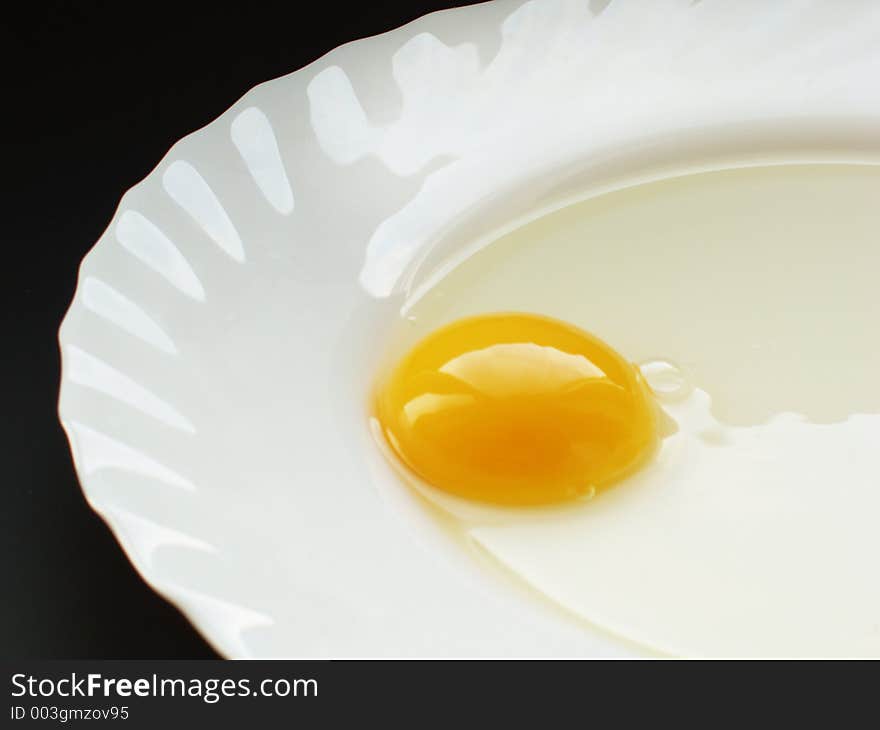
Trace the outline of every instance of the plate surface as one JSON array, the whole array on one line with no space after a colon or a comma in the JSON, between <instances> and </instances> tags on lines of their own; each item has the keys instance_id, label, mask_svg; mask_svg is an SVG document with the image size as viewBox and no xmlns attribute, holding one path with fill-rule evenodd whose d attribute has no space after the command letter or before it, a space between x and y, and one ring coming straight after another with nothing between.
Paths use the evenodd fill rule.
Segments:
<instances>
[{"instance_id":1,"label":"plate surface","mask_svg":"<svg viewBox=\"0 0 880 730\"><path fill-rule=\"evenodd\" d=\"M398 483L370 440L364 396L391 324L408 304L468 252L552 209L612 189L681 172L800 159L861 162L880 150L880 45L880 7L876 3L663 1L499 1L433 14L390 33L345 45L300 71L256 87L214 122L176 144L148 177L125 194L110 226L82 263L78 287L59 334L63 361L60 412L86 498L108 523L142 577L181 608L220 652L232 657L467 656L620 656L642 651L561 613L477 559L436 525L419 501Z\"/></svg>"}]
</instances>

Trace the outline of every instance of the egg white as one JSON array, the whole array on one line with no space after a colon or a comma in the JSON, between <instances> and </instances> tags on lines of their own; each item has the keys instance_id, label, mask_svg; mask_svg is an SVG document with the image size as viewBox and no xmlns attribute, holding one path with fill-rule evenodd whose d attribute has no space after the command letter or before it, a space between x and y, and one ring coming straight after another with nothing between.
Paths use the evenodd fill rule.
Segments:
<instances>
[{"instance_id":1,"label":"egg white","mask_svg":"<svg viewBox=\"0 0 880 730\"><path fill-rule=\"evenodd\" d=\"M447 321L481 312L513 310L541 313L571 322L603 338L632 361L645 363L643 371L657 389L659 405L670 425L655 458L636 474L591 499L564 506L540 509L502 509L456 499L423 484L414 485L461 529L511 571L570 612L655 649L686 655L880 655L880 579L874 566L880 548L880 470L876 456L880 435L880 341L875 328L880 306L877 192L880 188L880 167L826 164L761 167L691 175L619 191L562 209L501 238L449 273L408 310L395 338L399 351Z\"/></svg>"}]
</instances>

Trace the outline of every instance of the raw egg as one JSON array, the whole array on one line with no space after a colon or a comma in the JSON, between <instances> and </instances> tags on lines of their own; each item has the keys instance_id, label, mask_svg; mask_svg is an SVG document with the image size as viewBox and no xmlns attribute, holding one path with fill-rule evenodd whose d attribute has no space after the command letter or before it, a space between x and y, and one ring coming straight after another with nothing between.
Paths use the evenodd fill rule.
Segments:
<instances>
[{"instance_id":1,"label":"raw egg","mask_svg":"<svg viewBox=\"0 0 880 730\"><path fill-rule=\"evenodd\" d=\"M637 368L597 337L564 322L547 317L520 313L501 313L468 317L439 328L416 344L377 391L376 417L392 450L419 477L436 488L469 499L498 504L533 505L562 502L590 494L623 477L647 457L656 441L656 412L653 400Z\"/></svg>"},{"instance_id":2,"label":"raw egg","mask_svg":"<svg viewBox=\"0 0 880 730\"><path fill-rule=\"evenodd\" d=\"M691 174L621 189L563 207L489 241L457 262L414 278L388 353L408 353L383 382L373 406L385 439L408 469L401 469L402 489L414 488L456 540L449 541L489 570L500 568L563 609L560 621L575 616L657 651L684 656L880 656L880 586L875 565L880 549L880 481L876 449L880 439L880 363L877 213L880 165L789 164ZM627 476L589 501L571 498ZM593 331L615 344L613 349L577 327ZM501 311L533 312L541 315L484 315Z\"/></svg>"}]
</instances>

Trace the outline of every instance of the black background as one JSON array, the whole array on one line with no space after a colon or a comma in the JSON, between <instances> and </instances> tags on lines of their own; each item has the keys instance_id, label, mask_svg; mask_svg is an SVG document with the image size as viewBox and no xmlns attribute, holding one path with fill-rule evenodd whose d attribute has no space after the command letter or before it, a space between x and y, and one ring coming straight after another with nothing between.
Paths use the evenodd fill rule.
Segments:
<instances>
[{"instance_id":1,"label":"black background","mask_svg":"<svg viewBox=\"0 0 880 730\"><path fill-rule=\"evenodd\" d=\"M174 141L213 120L252 86L304 66L341 43L394 28L430 11L469 3L451 2L298 3L256 3L165 6L137 3L38 4L27 14L6 14L0 24L0 51L3 55L2 122L3 127L2 286L2 411L3 499L0 514L0 654L6 658L210 658L216 655L179 613L142 583L102 521L90 511L82 496L55 412L60 370L56 331L74 291L78 263L106 227L123 192L150 172Z\"/></svg>"}]
</instances>

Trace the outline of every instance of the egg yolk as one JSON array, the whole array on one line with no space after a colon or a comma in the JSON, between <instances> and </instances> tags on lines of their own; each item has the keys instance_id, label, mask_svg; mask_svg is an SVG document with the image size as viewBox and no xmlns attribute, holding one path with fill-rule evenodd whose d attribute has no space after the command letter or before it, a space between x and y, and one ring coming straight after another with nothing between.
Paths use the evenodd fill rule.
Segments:
<instances>
[{"instance_id":1,"label":"egg yolk","mask_svg":"<svg viewBox=\"0 0 880 730\"><path fill-rule=\"evenodd\" d=\"M637 368L599 339L559 320L529 314L503 313L466 318L440 328L418 343L401 361L376 391L375 415L392 450L417 476L435 487L468 499L507 505L549 504L569 500L596 491L629 473L647 456L656 440L656 412L652 397Z\"/></svg>"}]
</instances>

